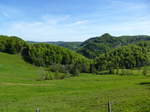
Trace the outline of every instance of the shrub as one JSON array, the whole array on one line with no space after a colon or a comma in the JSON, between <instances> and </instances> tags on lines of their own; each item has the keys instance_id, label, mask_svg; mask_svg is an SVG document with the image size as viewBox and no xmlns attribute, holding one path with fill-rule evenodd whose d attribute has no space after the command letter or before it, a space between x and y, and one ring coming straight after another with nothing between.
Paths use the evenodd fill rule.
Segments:
<instances>
[{"instance_id":1,"label":"shrub","mask_svg":"<svg viewBox=\"0 0 150 112\"><path fill-rule=\"evenodd\" d=\"M73 76L79 76L80 72L78 68L78 65L76 64L74 65L73 65L70 71L70 74Z\"/></svg>"},{"instance_id":2,"label":"shrub","mask_svg":"<svg viewBox=\"0 0 150 112\"><path fill-rule=\"evenodd\" d=\"M54 78L54 74L51 73L53 72L43 71L39 74L40 76L37 80L37 81L48 80L53 80Z\"/></svg>"},{"instance_id":3,"label":"shrub","mask_svg":"<svg viewBox=\"0 0 150 112\"><path fill-rule=\"evenodd\" d=\"M39 75L41 76L37 79L37 81L50 80L55 80L64 79L70 77L71 75L67 73L53 72L47 71L43 69L42 68Z\"/></svg>"},{"instance_id":4,"label":"shrub","mask_svg":"<svg viewBox=\"0 0 150 112\"><path fill-rule=\"evenodd\" d=\"M58 64L54 64L50 66L50 71L53 72L54 72L67 73L66 66L64 65Z\"/></svg>"},{"instance_id":5,"label":"shrub","mask_svg":"<svg viewBox=\"0 0 150 112\"><path fill-rule=\"evenodd\" d=\"M142 72L143 75L146 76L148 71L147 70L145 67Z\"/></svg>"}]
</instances>

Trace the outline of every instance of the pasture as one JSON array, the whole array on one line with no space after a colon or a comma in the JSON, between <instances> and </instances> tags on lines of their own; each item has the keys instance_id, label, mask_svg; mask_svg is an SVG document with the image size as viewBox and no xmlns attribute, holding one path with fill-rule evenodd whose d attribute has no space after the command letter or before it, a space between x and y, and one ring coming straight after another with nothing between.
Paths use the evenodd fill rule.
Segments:
<instances>
[{"instance_id":1,"label":"pasture","mask_svg":"<svg viewBox=\"0 0 150 112\"><path fill-rule=\"evenodd\" d=\"M140 74L136 75L121 76L117 75L104 75L86 74L82 74L78 77L74 77L61 80L39 81L35 80L39 77L39 72L40 68L34 66L27 63L22 60L20 56L16 55L11 55L3 53L0 53L0 112L35 112L35 108L40 108L42 112L107 112L107 103L109 98L112 104L112 112L150 112L150 77L141 75Z\"/></svg>"}]
</instances>

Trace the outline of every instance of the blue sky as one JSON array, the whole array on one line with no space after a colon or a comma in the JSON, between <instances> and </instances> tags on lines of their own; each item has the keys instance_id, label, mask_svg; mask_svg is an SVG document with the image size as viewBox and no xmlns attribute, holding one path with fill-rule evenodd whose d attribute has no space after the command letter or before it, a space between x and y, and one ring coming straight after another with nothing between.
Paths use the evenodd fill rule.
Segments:
<instances>
[{"instance_id":1,"label":"blue sky","mask_svg":"<svg viewBox=\"0 0 150 112\"><path fill-rule=\"evenodd\" d=\"M150 35L150 0L0 0L0 34L7 35L14 35L19 36L26 40L39 41L83 41L91 37L102 35L104 33L109 33L113 35Z\"/></svg>"}]
</instances>

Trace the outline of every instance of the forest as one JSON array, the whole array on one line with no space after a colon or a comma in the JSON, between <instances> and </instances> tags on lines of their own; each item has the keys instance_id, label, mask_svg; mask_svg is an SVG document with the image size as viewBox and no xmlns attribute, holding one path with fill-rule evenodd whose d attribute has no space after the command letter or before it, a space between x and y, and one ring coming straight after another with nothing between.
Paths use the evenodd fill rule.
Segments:
<instances>
[{"instance_id":1,"label":"forest","mask_svg":"<svg viewBox=\"0 0 150 112\"><path fill-rule=\"evenodd\" d=\"M41 42L40 43L34 42L27 42L18 37L14 36L7 36L1 35L0 38L0 51L3 52L11 54L17 54L21 55L24 60L36 66L46 67L48 71L64 73L68 73L72 74L77 75L81 72L82 73L97 73L101 71L107 70L111 73L113 70L118 69L130 69L149 65L150 63L149 55L150 53L150 41L149 43L150 37L148 36L143 35L135 36L122 36L118 37L112 36L107 33L99 37L91 38L81 43L77 43L71 44L66 42L66 46L69 45L69 48L61 47L63 46L57 43L55 43L55 45L51 43ZM76 45L76 49L72 49L75 47Z\"/></svg>"},{"instance_id":2,"label":"forest","mask_svg":"<svg viewBox=\"0 0 150 112\"><path fill-rule=\"evenodd\" d=\"M80 47L77 51L78 52L83 55L87 57L92 59L97 57L99 55L103 53L105 53L114 48L117 48L125 45L132 44L142 41L146 41L150 40L150 36L143 35L131 36L118 36L120 37L113 36L107 33L97 37L91 38L82 43Z\"/></svg>"}]
</instances>

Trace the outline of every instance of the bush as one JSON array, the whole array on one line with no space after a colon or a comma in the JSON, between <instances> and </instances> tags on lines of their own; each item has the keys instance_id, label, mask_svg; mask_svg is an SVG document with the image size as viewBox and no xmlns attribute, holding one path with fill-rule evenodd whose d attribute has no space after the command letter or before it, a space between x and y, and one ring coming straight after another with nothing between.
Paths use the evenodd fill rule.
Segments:
<instances>
[{"instance_id":1,"label":"bush","mask_svg":"<svg viewBox=\"0 0 150 112\"><path fill-rule=\"evenodd\" d=\"M66 73L68 73L67 69L65 65L58 64L54 64L50 66L50 71L53 72Z\"/></svg>"},{"instance_id":2,"label":"bush","mask_svg":"<svg viewBox=\"0 0 150 112\"><path fill-rule=\"evenodd\" d=\"M70 74L73 76L79 76L80 72L78 68L78 67L77 63L76 65L73 65L70 71Z\"/></svg>"},{"instance_id":3,"label":"bush","mask_svg":"<svg viewBox=\"0 0 150 112\"><path fill-rule=\"evenodd\" d=\"M142 72L143 75L146 76L148 71L147 70L145 67Z\"/></svg>"},{"instance_id":4,"label":"bush","mask_svg":"<svg viewBox=\"0 0 150 112\"><path fill-rule=\"evenodd\" d=\"M53 74L51 73L53 72L43 71L39 74L40 76L37 80L37 81L48 80L53 80L54 78Z\"/></svg>"},{"instance_id":5,"label":"bush","mask_svg":"<svg viewBox=\"0 0 150 112\"><path fill-rule=\"evenodd\" d=\"M83 68L85 69L83 70L86 70L85 66L84 66L81 64L76 64L66 65L54 64L56 65L51 65L50 67L50 71L53 72L62 73L67 74L71 74L73 76L79 76L79 73L82 72Z\"/></svg>"},{"instance_id":6,"label":"bush","mask_svg":"<svg viewBox=\"0 0 150 112\"><path fill-rule=\"evenodd\" d=\"M40 74L39 73L40 77L36 80L38 81L47 80L55 80L64 79L70 77L71 75L67 73L66 73L52 72L44 70L45 69L41 69Z\"/></svg>"}]
</instances>

